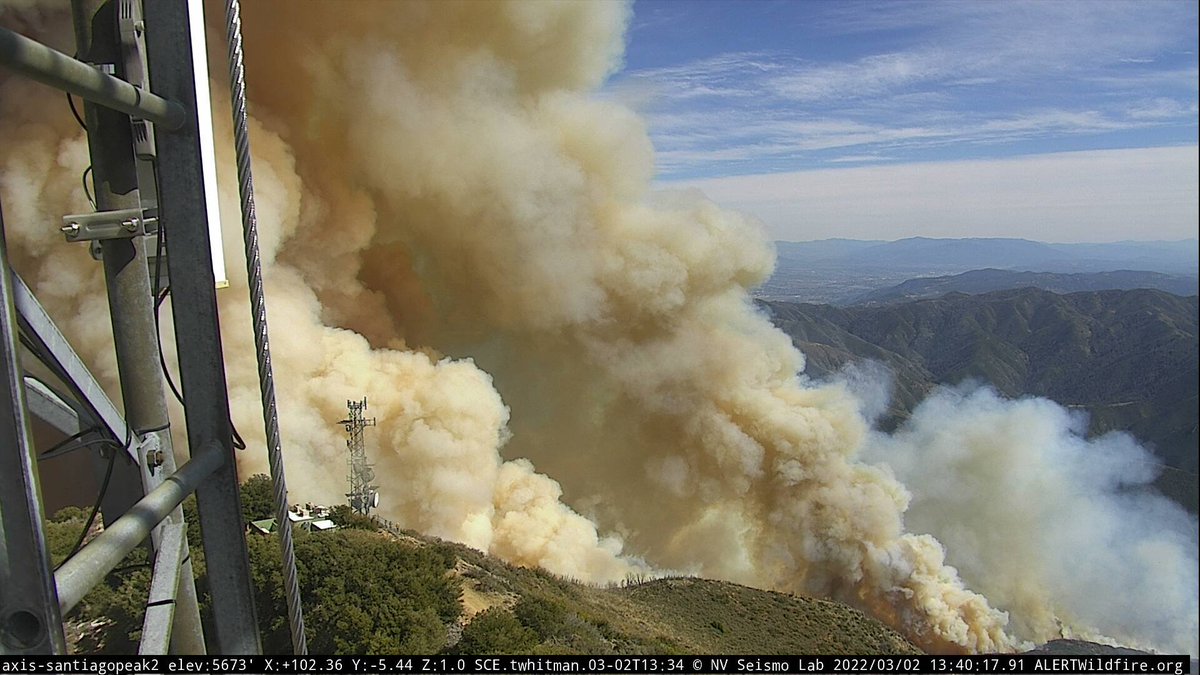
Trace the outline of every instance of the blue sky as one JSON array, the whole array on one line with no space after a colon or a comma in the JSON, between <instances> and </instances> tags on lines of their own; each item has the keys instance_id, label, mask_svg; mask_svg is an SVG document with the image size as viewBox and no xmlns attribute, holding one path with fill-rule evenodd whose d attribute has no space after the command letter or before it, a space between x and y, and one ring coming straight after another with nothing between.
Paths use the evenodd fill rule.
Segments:
<instances>
[{"instance_id":1,"label":"blue sky","mask_svg":"<svg viewBox=\"0 0 1200 675\"><path fill-rule=\"evenodd\" d=\"M1064 0L965 2L779 0L636 0L628 36L625 67L612 77L603 92L642 113L656 148L659 187L697 187L721 203L759 217L776 239L802 240L838 236L893 239L908 236L1021 236L1051 241L1192 238L1197 232L1197 2L1177 1Z\"/></svg>"}]
</instances>

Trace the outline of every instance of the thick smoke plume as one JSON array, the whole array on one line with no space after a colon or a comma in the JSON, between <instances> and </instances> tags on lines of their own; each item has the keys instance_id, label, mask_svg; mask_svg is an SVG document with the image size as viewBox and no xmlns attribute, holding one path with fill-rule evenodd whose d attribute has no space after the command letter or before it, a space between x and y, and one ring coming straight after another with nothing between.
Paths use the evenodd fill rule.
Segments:
<instances>
[{"instance_id":1,"label":"thick smoke plume","mask_svg":"<svg viewBox=\"0 0 1200 675\"><path fill-rule=\"evenodd\" d=\"M914 495L905 519L910 529L933 534L948 547L947 558L971 585L1010 613L1016 635L1063 634L1097 640L1120 635L1125 643L1196 653L1198 602L1196 553L1196 521L1174 503L1147 490L1159 467L1153 456L1124 434L1114 433L1089 442L1083 440L1088 420L1044 399L1005 401L990 389L943 389L922 403L907 424L891 437L878 436L869 454L890 466Z\"/></svg>"},{"instance_id":2,"label":"thick smoke plume","mask_svg":"<svg viewBox=\"0 0 1200 675\"><path fill-rule=\"evenodd\" d=\"M610 581L650 568L677 570L783 590L835 597L865 608L933 651L1005 650L1068 630L1195 652L1195 602L1174 608L1192 637L1172 638L1132 613L1118 619L1068 593L1025 592L1018 570L995 572L989 529L1026 521L971 494L911 494L892 472L924 489L938 478L970 486L972 462L933 465L975 429L969 421L924 430L921 416L895 439L875 439L856 399L843 385L813 386L800 376L804 357L754 309L747 293L771 271L773 253L756 225L693 194L652 195L653 153L640 120L628 110L588 96L618 64L629 7L609 2L366 2L293 5L254 1L244 6L255 173L285 452L293 501L340 502L344 497L344 402L366 395L379 425L368 437L384 483L382 515L416 529L469 544L510 560L587 580ZM60 95L10 77L0 82L0 185L10 237L21 270L103 375L115 381L98 269L81 250L69 250L49 223L66 211L86 209L79 185L87 148ZM244 278L231 271L232 288L219 294L234 419L251 446L240 458L244 475L265 470ZM1145 569L1155 559L1195 565L1195 524L1183 523L1136 549L1112 549L1095 571ZM1036 528L1025 559L1003 561L1041 571L1045 585L1089 562L1101 543L1074 536L1071 562ZM231 144L221 142L223 217L230 270L241 264ZM44 39L63 39L55 18L9 12L0 19L23 22ZM1196 578L1163 575L1158 595L1196 596ZM975 589L995 591L994 605L964 583L937 538L939 534ZM1010 443L1041 462L1039 435ZM857 454L868 444L891 467L866 463ZM227 101L219 100L217 118L228 137ZM1109 450L1072 440L1081 454ZM222 41L214 36L213 61L222 63ZM974 412L975 399L944 404ZM1094 476L1061 474L1071 486ZM1045 433L1073 440L1063 425ZM1005 463L979 450L980 463Z\"/></svg>"}]
</instances>

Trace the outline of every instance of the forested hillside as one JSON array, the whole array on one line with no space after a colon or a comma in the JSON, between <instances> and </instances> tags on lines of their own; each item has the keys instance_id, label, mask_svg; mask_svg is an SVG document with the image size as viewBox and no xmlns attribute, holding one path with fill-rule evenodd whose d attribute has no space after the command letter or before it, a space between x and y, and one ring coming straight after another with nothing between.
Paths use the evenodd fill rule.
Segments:
<instances>
[{"instance_id":1,"label":"forested hillside","mask_svg":"<svg viewBox=\"0 0 1200 675\"><path fill-rule=\"evenodd\" d=\"M1196 296L1185 298L1154 290L1083 292L1064 295L1027 288L976 295L950 294L940 298L880 306L839 308L834 306L762 301L761 305L807 356L807 373L816 379L831 376L850 363L871 360L885 365L895 377L891 406L881 424L895 427L936 384L954 384L973 379L988 383L1009 397L1043 396L1089 414L1091 434L1124 429L1151 447L1166 467L1158 485L1167 493L1196 512L1198 353Z\"/></svg>"},{"instance_id":2,"label":"forested hillside","mask_svg":"<svg viewBox=\"0 0 1200 675\"><path fill-rule=\"evenodd\" d=\"M466 546L397 529L341 506L332 509L337 531L311 532L295 529L295 546L309 649L318 654L897 654L914 654L920 651L889 627L841 603L762 590L725 582L687 577L629 579L624 583L601 586L581 583L540 570L513 566ZM150 578L147 550L140 547L65 619L74 652L122 654L136 653ZM247 538L261 638L265 654L291 653L278 535L251 533ZM67 555L86 523L86 511L69 506L47 522L48 541L55 563ZM208 576L193 497L183 503L206 630L212 630L207 597ZM256 474L241 487L246 522L270 516L270 479Z\"/></svg>"}]
</instances>

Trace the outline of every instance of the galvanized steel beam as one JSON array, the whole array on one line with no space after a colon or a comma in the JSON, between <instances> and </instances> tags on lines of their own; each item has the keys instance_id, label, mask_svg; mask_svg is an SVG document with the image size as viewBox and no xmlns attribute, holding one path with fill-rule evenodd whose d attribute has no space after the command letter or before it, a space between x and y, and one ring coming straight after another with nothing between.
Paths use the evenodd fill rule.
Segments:
<instances>
[{"instance_id":1,"label":"galvanized steel beam","mask_svg":"<svg viewBox=\"0 0 1200 675\"><path fill-rule=\"evenodd\" d=\"M197 116L191 111L185 125L175 132L156 127L156 140L159 158L160 226L166 230L172 290L172 307L192 462L208 454L220 465L197 489L197 504L204 544L215 637L210 635L209 652L225 654L257 654L261 652L242 514L221 342L204 194ZM193 111L196 107L187 2L149 2L144 4L148 53L153 90Z\"/></svg>"},{"instance_id":2,"label":"galvanized steel beam","mask_svg":"<svg viewBox=\"0 0 1200 675\"><path fill-rule=\"evenodd\" d=\"M75 389L81 404L87 406L97 419L103 423L113 438L123 440L129 438L125 419L49 316L20 276L13 272L12 277L12 292L18 316L27 338L33 341L45 357L50 358ZM135 463L139 460L135 450L126 447L126 451Z\"/></svg>"},{"instance_id":3,"label":"galvanized steel beam","mask_svg":"<svg viewBox=\"0 0 1200 675\"><path fill-rule=\"evenodd\" d=\"M0 654L64 654L66 649L60 613L43 528L44 516L36 465L25 401L25 390L18 349L18 327L13 305L12 278L9 272L2 211L0 206L0 368L3 372L0 388Z\"/></svg>"},{"instance_id":4,"label":"galvanized steel beam","mask_svg":"<svg viewBox=\"0 0 1200 675\"><path fill-rule=\"evenodd\" d=\"M172 635L171 628L175 613L176 601L186 549L186 524L169 522L163 524L160 530L159 545L153 568L152 579L147 600L139 649L139 655L164 655L168 653Z\"/></svg>"},{"instance_id":5,"label":"galvanized steel beam","mask_svg":"<svg viewBox=\"0 0 1200 675\"><path fill-rule=\"evenodd\" d=\"M24 378L27 408L29 413L39 418L63 434L69 436L92 426L86 412L81 412L61 397L59 393L45 383L27 374ZM44 455L41 459L47 459Z\"/></svg>"}]
</instances>

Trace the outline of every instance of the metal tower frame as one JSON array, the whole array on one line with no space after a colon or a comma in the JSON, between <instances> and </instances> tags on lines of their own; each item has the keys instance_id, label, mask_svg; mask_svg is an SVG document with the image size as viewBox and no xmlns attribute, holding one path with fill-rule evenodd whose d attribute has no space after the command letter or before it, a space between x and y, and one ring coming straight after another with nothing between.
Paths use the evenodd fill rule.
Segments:
<instances>
[{"instance_id":1,"label":"metal tower frame","mask_svg":"<svg viewBox=\"0 0 1200 675\"><path fill-rule=\"evenodd\" d=\"M368 426L375 426L376 422L375 418L366 419L363 414L368 404L365 397L359 402L348 400L347 405L349 412L348 418L340 421L349 436L346 442L349 453L347 461L348 465L348 481L350 489L346 495L352 508L360 514L367 515L371 509L378 506L378 486L373 484L375 477L373 465L368 462L363 441L363 429Z\"/></svg>"},{"instance_id":2,"label":"metal tower frame","mask_svg":"<svg viewBox=\"0 0 1200 675\"><path fill-rule=\"evenodd\" d=\"M0 207L0 394L0 654L66 653L61 618L134 548L150 537L157 544L151 594L156 610L146 612L141 653L198 650L227 654L261 653L240 501L206 216L189 23L189 3L73 0L77 34L88 39L79 54L112 68L95 67L0 27L0 63L27 77L86 99L96 183L113 199L98 212L66 225L63 233L102 242L127 417L120 416L17 276L9 269ZM121 502L104 504L105 530L56 571L50 568L43 527L44 517L29 419L31 411L61 428L102 427L114 439L127 439L114 462L147 479ZM136 345L140 337L116 334L126 319L124 302L146 305L147 266L142 238L160 225L170 231L170 278L190 459L175 471L163 429L148 428L131 402L154 397L126 373L151 371L156 354L122 352L121 344ZM194 594L178 505L192 492L196 493L212 603L212 635L179 635L187 596ZM58 370L77 400L71 405L26 378L19 359L22 343ZM136 190L148 173L137 164L145 151L135 150L130 138L156 146L157 213L150 212ZM119 132L109 134L91 126L91 121ZM131 53L140 57L140 64L121 61Z\"/></svg>"}]
</instances>

